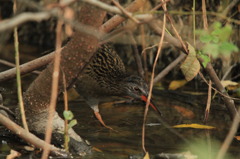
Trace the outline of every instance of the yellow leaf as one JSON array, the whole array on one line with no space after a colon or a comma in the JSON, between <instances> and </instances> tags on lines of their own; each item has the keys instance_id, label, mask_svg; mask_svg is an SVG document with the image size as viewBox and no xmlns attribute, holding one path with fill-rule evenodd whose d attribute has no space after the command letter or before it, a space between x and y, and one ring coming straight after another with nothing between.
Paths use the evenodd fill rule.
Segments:
<instances>
[{"instance_id":1,"label":"yellow leaf","mask_svg":"<svg viewBox=\"0 0 240 159\"><path fill-rule=\"evenodd\" d=\"M215 127L206 125L196 124L179 124L181 125L176 125L172 127L175 128L188 128L203 129L215 129Z\"/></svg>"},{"instance_id":2,"label":"yellow leaf","mask_svg":"<svg viewBox=\"0 0 240 159\"><path fill-rule=\"evenodd\" d=\"M191 81L198 73L200 69L200 64L196 56L196 52L194 48L188 43L188 47L189 53L186 58L184 62L182 63L181 67L180 67L185 77L185 78L187 81Z\"/></svg>"},{"instance_id":3,"label":"yellow leaf","mask_svg":"<svg viewBox=\"0 0 240 159\"><path fill-rule=\"evenodd\" d=\"M186 80L175 80L171 82L168 89L171 90L175 90L185 85L187 82Z\"/></svg>"},{"instance_id":4,"label":"yellow leaf","mask_svg":"<svg viewBox=\"0 0 240 159\"><path fill-rule=\"evenodd\" d=\"M226 81L221 81L221 83L223 86L224 87L231 86L229 85L234 86L239 85L237 84L239 83L235 82L228 80L224 80Z\"/></svg>"},{"instance_id":5,"label":"yellow leaf","mask_svg":"<svg viewBox=\"0 0 240 159\"><path fill-rule=\"evenodd\" d=\"M149 154L147 151L143 159L150 159Z\"/></svg>"}]
</instances>

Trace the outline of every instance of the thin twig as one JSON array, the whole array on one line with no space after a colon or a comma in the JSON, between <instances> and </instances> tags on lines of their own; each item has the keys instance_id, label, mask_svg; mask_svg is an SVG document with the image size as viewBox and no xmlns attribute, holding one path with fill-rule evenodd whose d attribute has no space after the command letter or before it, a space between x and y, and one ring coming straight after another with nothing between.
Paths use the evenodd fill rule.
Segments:
<instances>
[{"instance_id":1,"label":"thin twig","mask_svg":"<svg viewBox=\"0 0 240 159\"><path fill-rule=\"evenodd\" d=\"M141 38L141 43L143 51L142 50L143 54L142 53L143 57L143 68L146 82L147 80L148 82L148 75L147 70L148 72L147 63L147 55L145 50L146 46L145 30L144 27L145 29L144 25L142 25L140 26ZM142 8L141 9L142 11Z\"/></svg>"},{"instance_id":2,"label":"thin twig","mask_svg":"<svg viewBox=\"0 0 240 159\"><path fill-rule=\"evenodd\" d=\"M240 99L238 98L234 98L226 95L217 89L213 87L210 88L217 92L222 96L226 98L228 98L232 100L236 100L240 101ZM199 75L208 86L209 86L209 84L201 72L199 72Z\"/></svg>"},{"instance_id":3,"label":"thin twig","mask_svg":"<svg viewBox=\"0 0 240 159\"><path fill-rule=\"evenodd\" d=\"M0 63L7 66L11 67L15 67L16 65L15 64L5 60L1 59L0 58ZM33 71L32 73L38 74L42 73L39 71ZM22 68L21 70L22 66L21 68L22 65L20 65L19 69L20 67L20 73L22 76ZM2 71L1 74L3 73ZM9 70L8 69L8 71L9 71ZM16 71L15 70L15 72L16 72Z\"/></svg>"},{"instance_id":4,"label":"thin twig","mask_svg":"<svg viewBox=\"0 0 240 159\"><path fill-rule=\"evenodd\" d=\"M20 65L20 69L21 75L22 75L26 74L43 66L46 65L52 61L54 57L54 53L56 52L53 52L49 54L44 56L31 61L24 64ZM7 70L0 73L0 82L10 79L16 76L16 68L12 68L12 69ZM62 50L61 48L60 50Z\"/></svg>"},{"instance_id":5,"label":"thin twig","mask_svg":"<svg viewBox=\"0 0 240 159\"><path fill-rule=\"evenodd\" d=\"M208 95L206 107L205 112L204 122L206 123L208 119L210 111L211 101L212 97L211 93L212 95L212 82L210 79L209 81L208 85L209 83L208 90Z\"/></svg>"},{"instance_id":6,"label":"thin twig","mask_svg":"<svg viewBox=\"0 0 240 159\"><path fill-rule=\"evenodd\" d=\"M64 104L64 111L68 111L68 98L67 89L66 78L64 72L62 71L63 84L64 92L63 90ZM69 141L68 126L68 121L69 120L65 119L64 135L64 147L66 151L69 151L69 144L68 146Z\"/></svg>"},{"instance_id":7,"label":"thin twig","mask_svg":"<svg viewBox=\"0 0 240 159\"><path fill-rule=\"evenodd\" d=\"M188 50L186 45L179 34L174 25L171 17L168 13L167 16L168 20L169 20L174 32L181 44L185 51L185 53L188 53Z\"/></svg>"},{"instance_id":8,"label":"thin twig","mask_svg":"<svg viewBox=\"0 0 240 159\"><path fill-rule=\"evenodd\" d=\"M205 30L208 30L208 22L206 12L206 4L205 0L202 0L202 11L203 25Z\"/></svg>"},{"instance_id":9,"label":"thin twig","mask_svg":"<svg viewBox=\"0 0 240 159\"><path fill-rule=\"evenodd\" d=\"M166 19L166 14L164 14L163 19L162 35L159 42L159 45L156 57L155 56L155 60L154 62L151 76L149 92L148 98L146 103L146 107L145 107L143 123L142 130L142 145L143 151L146 153L147 152L145 146L145 129L146 119L147 115L150 102L151 97L152 95L153 83L155 70L158 59L159 56L161 51L164 37L165 33ZM166 8L166 4L164 4L163 7L164 11L168 10ZM162 0L163 2L165 1L163 0Z\"/></svg>"},{"instance_id":10,"label":"thin twig","mask_svg":"<svg viewBox=\"0 0 240 159\"><path fill-rule=\"evenodd\" d=\"M130 40L132 41L133 45L133 52L134 56L137 66L139 75L143 78L144 76L144 72L142 63L141 58L138 51L137 46L137 44L131 32L129 32Z\"/></svg>"},{"instance_id":11,"label":"thin twig","mask_svg":"<svg viewBox=\"0 0 240 159\"><path fill-rule=\"evenodd\" d=\"M178 57L179 58L177 58L172 62L154 78L154 84L155 84L168 74L172 69L184 59L186 58L186 54L181 53Z\"/></svg>"},{"instance_id":12,"label":"thin twig","mask_svg":"<svg viewBox=\"0 0 240 159\"><path fill-rule=\"evenodd\" d=\"M101 33L105 32L109 32L118 25L126 19L121 17L117 15L116 15L105 23L100 27L100 30L99 29L97 33L96 31L93 27L85 25L84 24L75 22L69 23L67 24L70 24L76 29L79 31L83 31L88 34L97 37L102 37L103 34ZM21 70L21 74L25 74L34 70L51 62L54 56L54 52L52 52L52 53L27 63L20 66ZM8 70L0 73L0 82L15 77L15 68ZM130 4L126 9L127 10L130 12L133 12L139 9L144 4L142 0L136 0ZM2 24L0 21L0 27L5 24ZM62 49L58 51L60 51L63 49L61 48ZM8 20L11 21L11 19ZM64 18L59 18L62 19Z\"/></svg>"},{"instance_id":13,"label":"thin twig","mask_svg":"<svg viewBox=\"0 0 240 159\"><path fill-rule=\"evenodd\" d=\"M99 30L105 32L109 32L114 28L120 24L126 19L124 18L119 15L116 15L102 25ZM136 0L134 1L129 5L128 6L126 9L128 12L134 12L136 11L144 5L144 1L142 0Z\"/></svg>"},{"instance_id":14,"label":"thin twig","mask_svg":"<svg viewBox=\"0 0 240 159\"><path fill-rule=\"evenodd\" d=\"M15 27L14 30L14 38L15 54L16 70L17 86L18 98L19 104L21 115L22 123L24 127L27 130L25 131L29 131L27 123L25 114L25 110L23 102L22 92L21 81L20 70L19 53L19 47L18 34L17 27ZM17 1L15 0L14 0L13 9L14 14L16 14L17 4L16 5Z\"/></svg>"},{"instance_id":15,"label":"thin twig","mask_svg":"<svg viewBox=\"0 0 240 159\"><path fill-rule=\"evenodd\" d=\"M53 121L56 105L58 93L58 88L60 64L61 51L60 50L62 42L62 28L63 22L60 20L58 20L56 30L56 51L54 59L54 63L52 79L52 87L51 92L52 90L50 102L49 109L48 119L46 129L45 142L50 143L51 140L52 130ZM42 156L42 159L47 159L49 153L50 147L48 146L47 145L44 149Z\"/></svg>"},{"instance_id":16,"label":"thin twig","mask_svg":"<svg viewBox=\"0 0 240 159\"><path fill-rule=\"evenodd\" d=\"M106 11L117 14L122 15L123 13L118 7L112 6L102 2L98 0L81 0L84 2L92 5L105 10Z\"/></svg>"},{"instance_id":17,"label":"thin twig","mask_svg":"<svg viewBox=\"0 0 240 159\"><path fill-rule=\"evenodd\" d=\"M47 144L50 148L51 154L53 154L63 157L69 157L67 153L62 150L59 149L54 146L44 142L44 141L40 139L31 133L27 131L15 123L11 120L0 113L0 123L10 130L18 136L24 140L28 143L33 145L38 148L43 149Z\"/></svg>"},{"instance_id":18,"label":"thin twig","mask_svg":"<svg viewBox=\"0 0 240 159\"><path fill-rule=\"evenodd\" d=\"M133 14L129 12L122 7L117 1L113 0L112 1L116 6L117 7L121 10L123 14L127 16L128 18L132 20L137 24L141 23L138 21L140 20L138 20L131 15Z\"/></svg>"},{"instance_id":19,"label":"thin twig","mask_svg":"<svg viewBox=\"0 0 240 159\"><path fill-rule=\"evenodd\" d=\"M229 96L228 94L222 85L211 64L212 63L208 63L205 69L208 74L213 82L216 84L216 88L221 92L227 96ZM235 107L234 101L224 96L223 95L223 100L227 107L230 113L230 115L233 119L236 114L238 115L237 111ZM181 50L185 53L187 54L188 53L186 49L184 49L182 43L180 42L175 38L167 34L165 36L166 41L167 41L176 47ZM149 25L157 34L161 35L162 33L162 29L158 26L156 21L153 21L149 23ZM203 63L204 60L200 57L197 57L200 62Z\"/></svg>"},{"instance_id":20,"label":"thin twig","mask_svg":"<svg viewBox=\"0 0 240 159\"><path fill-rule=\"evenodd\" d=\"M155 11L160 8L162 7L162 5L170 1L171 0L167 0L159 4L152 9L151 8L151 12L154 11Z\"/></svg>"},{"instance_id":21,"label":"thin twig","mask_svg":"<svg viewBox=\"0 0 240 159\"><path fill-rule=\"evenodd\" d=\"M36 13L21 13L21 14L14 17L10 19L2 20L0 23L0 32L3 31L11 29L24 23L30 21L37 21L37 22L49 19L51 16L52 15L48 12L40 12Z\"/></svg>"},{"instance_id":22,"label":"thin twig","mask_svg":"<svg viewBox=\"0 0 240 159\"><path fill-rule=\"evenodd\" d=\"M235 6L236 6L236 4L240 1L238 0L232 0L231 2L225 9L222 13L222 15L226 16L229 11Z\"/></svg>"},{"instance_id":23,"label":"thin twig","mask_svg":"<svg viewBox=\"0 0 240 159\"><path fill-rule=\"evenodd\" d=\"M233 139L235 134L236 134L237 131L239 126L240 119L239 115L234 115L236 116L234 117L232 125L229 131L227 136L224 141L224 142L221 147L217 155L216 159L223 159ZM238 114L240 113L240 108L238 108Z\"/></svg>"},{"instance_id":24,"label":"thin twig","mask_svg":"<svg viewBox=\"0 0 240 159\"><path fill-rule=\"evenodd\" d=\"M196 4L196 0L193 0L193 5L192 9L193 13L192 11L193 21L193 44L195 48L196 46L196 32L195 34L196 30L196 17L195 10Z\"/></svg>"}]
</instances>

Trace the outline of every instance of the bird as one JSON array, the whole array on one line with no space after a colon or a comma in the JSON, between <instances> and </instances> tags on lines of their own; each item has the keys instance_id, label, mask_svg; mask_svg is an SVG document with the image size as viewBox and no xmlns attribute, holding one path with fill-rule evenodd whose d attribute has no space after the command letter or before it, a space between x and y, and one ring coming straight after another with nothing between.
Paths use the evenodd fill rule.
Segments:
<instances>
[{"instance_id":1,"label":"bird","mask_svg":"<svg viewBox=\"0 0 240 159\"><path fill-rule=\"evenodd\" d=\"M136 75L127 74L124 64L122 60L114 49L111 44L102 44L98 49L91 60L85 67L83 71L77 78L75 84L75 88L77 92L81 95L94 112L95 116L103 126L107 128L112 129L109 125L108 127L103 120L99 111L99 102L106 100L113 96L122 97L140 100L147 102L148 92L148 86L146 82L140 76ZM157 112L161 113L155 105L150 102L150 106Z\"/></svg>"}]
</instances>

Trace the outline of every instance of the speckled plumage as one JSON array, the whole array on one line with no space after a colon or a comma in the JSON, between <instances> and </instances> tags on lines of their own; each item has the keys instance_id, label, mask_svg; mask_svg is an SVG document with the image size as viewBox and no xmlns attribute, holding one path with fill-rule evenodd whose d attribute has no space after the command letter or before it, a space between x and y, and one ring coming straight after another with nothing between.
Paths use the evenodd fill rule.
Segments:
<instances>
[{"instance_id":1,"label":"speckled plumage","mask_svg":"<svg viewBox=\"0 0 240 159\"><path fill-rule=\"evenodd\" d=\"M148 89L147 85L141 77L134 75L127 75L124 65L121 59L113 48L108 45L104 45L99 48L91 61L85 68L82 74L78 78L76 82L76 89L79 94L84 97L86 101L95 112L99 112L98 107L98 102L103 101L111 96L115 96L126 97L126 96L134 98L141 99L141 95L148 96ZM105 126L103 121L97 117L101 123Z\"/></svg>"}]
</instances>

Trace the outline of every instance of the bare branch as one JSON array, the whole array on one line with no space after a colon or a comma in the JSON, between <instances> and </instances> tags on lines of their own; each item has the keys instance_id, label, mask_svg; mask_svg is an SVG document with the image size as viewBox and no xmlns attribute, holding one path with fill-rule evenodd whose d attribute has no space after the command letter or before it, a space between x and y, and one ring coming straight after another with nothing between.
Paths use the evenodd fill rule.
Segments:
<instances>
[{"instance_id":1,"label":"bare branch","mask_svg":"<svg viewBox=\"0 0 240 159\"><path fill-rule=\"evenodd\" d=\"M4 20L1 22L0 23L0 32L5 30L9 30L15 28L13 27L18 26L26 22L31 21L35 21L39 22L43 20L47 20L48 19L52 16L50 12L39 12L37 13L23 13L10 19Z\"/></svg>"},{"instance_id":2,"label":"bare branch","mask_svg":"<svg viewBox=\"0 0 240 159\"><path fill-rule=\"evenodd\" d=\"M97 0L82 0L83 2L93 5L97 7L105 10L106 11L117 14L122 15L122 11L118 8L114 6L112 6Z\"/></svg>"},{"instance_id":3,"label":"bare branch","mask_svg":"<svg viewBox=\"0 0 240 159\"><path fill-rule=\"evenodd\" d=\"M33 145L38 148L43 149L47 144L50 148L51 153L56 155L64 157L68 157L68 154L62 150L59 149L52 145L46 143L42 140L37 137L31 133L27 131L18 125L8 118L1 114L0 115L0 123L6 127L21 138L25 140L27 142Z\"/></svg>"},{"instance_id":4,"label":"bare branch","mask_svg":"<svg viewBox=\"0 0 240 159\"><path fill-rule=\"evenodd\" d=\"M46 65L51 62L54 56L54 53L56 52L53 52L49 54L40 58L34 60L24 64L20 65L20 69L21 75L31 72L31 71L36 69L42 66ZM8 79L14 78L16 74L16 68L12 68L12 69L4 71L5 72L1 72L0 81L4 81Z\"/></svg>"}]
</instances>

